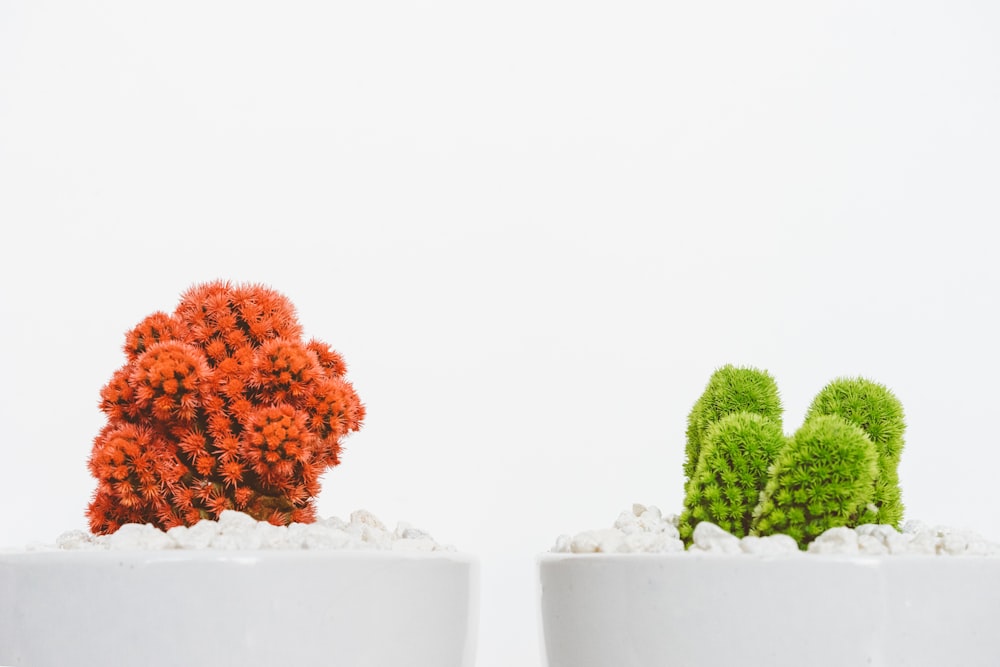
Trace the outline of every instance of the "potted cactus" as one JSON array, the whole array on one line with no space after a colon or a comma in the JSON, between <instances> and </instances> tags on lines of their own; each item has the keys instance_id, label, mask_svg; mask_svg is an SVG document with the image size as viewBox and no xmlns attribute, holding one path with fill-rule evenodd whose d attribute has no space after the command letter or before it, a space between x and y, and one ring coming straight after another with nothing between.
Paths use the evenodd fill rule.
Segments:
<instances>
[{"instance_id":1,"label":"potted cactus","mask_svg":"<svg viewBox=\"0 0 1000 667\"><path fill-rule=\"evenodd\" d=\"M154 312L125 335L125 361L100 392L100 407L107 421L94 440L88 464L97 486L86 510L90 533L71 532L60 537L58 548L0 554L0 665L42 667L84 663L111 667L196 665L359 664L472 667L478 599L477 560L436 543L430 536L403 523L393 532L363 509L352 514L350 521L317 518L315 504L323 472L340 462L343 438L360 429L366 410L348 379L344 359L324 342L305 339L290 300L266 286L218 281L194 286L183 294L173 314Z\"/></svg>"},{"instance_id":2,"label":"potted cactus","mask_svg":"<svg viewBox=\"0 0 1000 667\"><path fill-rule=\"evenodd\" d=\"M819 665L992 665L996 658L982 639L991 631L986 619L1000 617L1000 548L972 535L903 522L903 508L898 473L905 426L901 403L886 386L864 378L838 378L817 393L800 427L786 436L777 384L767 371L730 365L717 369L689 413L683 463L686 479L680 515L663 517L657 508L640 506L621 515L613 528L560 537L553 552L540 556L541 598L546 651L550 667L625 667L658 664L716 667L741 662L776 666ZM813 641L818 631L841 640L819 646ZM762 641L775 627L782 627L781 641Z\"/></svg>"}]
</instances>

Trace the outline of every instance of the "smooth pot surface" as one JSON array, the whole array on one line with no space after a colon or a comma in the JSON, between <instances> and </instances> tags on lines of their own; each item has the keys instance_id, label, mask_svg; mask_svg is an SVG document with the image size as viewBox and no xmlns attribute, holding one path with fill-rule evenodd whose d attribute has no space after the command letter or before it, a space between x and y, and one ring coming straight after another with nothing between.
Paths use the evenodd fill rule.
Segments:
<instances>
[{"instance_id":1,"label":"smooth pot surface","mask_svg":"<svg viewBox=\"0 0 1000 667\"><path fill-rule=\"evenodd\" d=\"M1000 558L984 557L787 555L770 557L741 555L730 556L682 554L547 554L540 557L541 604L545 649L549 667L945 667L995 667L1000 664Z\"/></svg>"},{"instance_id":2,"label":"smooth pot surface","mask_svg":"<svg viewBox=\"0 0 1000 667\"><path fill-rule=\"evenodd\" d=\"M382 552L284 551L234 551L80 552L0 553L0 664L16 667L272 667L279 665L366 667L473 667L478 617L478 561L460 554L402 554Z\"/></svg>"}]
</instances>

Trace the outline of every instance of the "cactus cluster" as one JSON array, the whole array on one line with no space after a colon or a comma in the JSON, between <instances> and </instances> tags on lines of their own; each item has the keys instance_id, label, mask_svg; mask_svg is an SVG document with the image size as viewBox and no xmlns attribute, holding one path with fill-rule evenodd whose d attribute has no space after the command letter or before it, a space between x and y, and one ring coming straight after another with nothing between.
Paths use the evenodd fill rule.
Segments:
<instances>
[{"instance_id":1,"label":"cactus cluster","mask_svg":"<svg viewBox=\"0 0 1000 667\"><path fill-rule=\"evenodd\" d=\"M286 297L264 286L217 281L192 287L183 295L173 314L153 313L125 335L126 362L101 391L100 407L108 420L95 439L88 465L98 484L86 513L93 533L108 534L127 523L149 523L162 529L218 518L223 510L234 509L277 524L314 521L320 474L339 463L342 437L359 429L366 410L346 378L343 358L326 344L314 339L304 343L293 305Z\"/></svg>"},{"instance_id":2,"label":"cactus cluster","mask_svg":"<svg viewBox=\"0 0 1000 667\"><path fill-rule=\"evenodd\" d=\"M689 542L695 525L702 521L713 522L736 536L788 533L803 547L831 527L879 523L899 527L903 512L897 469L903 445L904 420L901 404L886 387L863 378L840 378L827 385L812 402L803 425L789 437L781 431L781 406L776 384L770 375L758 369L726 366L717 370L691 411L687 436L685 468L686 478L684 508L678 525L682 538Z\"/></svg>"}]
</instances>

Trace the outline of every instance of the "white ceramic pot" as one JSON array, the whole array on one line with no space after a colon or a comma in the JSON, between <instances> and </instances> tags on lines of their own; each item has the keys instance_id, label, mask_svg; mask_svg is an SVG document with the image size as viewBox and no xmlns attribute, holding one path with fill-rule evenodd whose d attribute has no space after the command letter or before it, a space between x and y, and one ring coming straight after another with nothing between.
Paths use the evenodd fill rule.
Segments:
<instances>
[{"instance_id":1,"label":"white ceramic pot","mask_svg":"<svg viewBox=\"0 0 1000 667\"><path fill-rule=\"evenodd\" d=\"M418 554L365 551L166 551L33 552L0 554L0 665L19 667L271 667L283 665L365 667L473 667L478 617L478 562L470 556L451 553Z\"/></svg>"},{"instance_id":2,"label":"white ceramic pot","mask_svg":"<svg viewBox=\"0 0 1000 667\"><path fill-rule=\"evenodd\" d=\"M541 606L545 648L549 667L995 667L1000 664L1000 557L898 556L828 556L799 554L779 556L673 554L547 554L540 557Z\"/></svg>"}]
</instances>

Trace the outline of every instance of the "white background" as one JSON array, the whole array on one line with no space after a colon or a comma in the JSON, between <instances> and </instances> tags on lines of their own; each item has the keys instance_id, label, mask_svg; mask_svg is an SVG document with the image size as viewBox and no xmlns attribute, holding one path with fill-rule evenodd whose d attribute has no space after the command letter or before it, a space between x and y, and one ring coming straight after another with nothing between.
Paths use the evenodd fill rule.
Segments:
<instances>
[{"instance_id":1,"label":"white background","mask_svg":"<svg viewBox=\"0 0 1000 667\"><path fill-rule=\"evenodd\" d=\"M391 524L404 519L481 558L483 577L479 667L540 665L535 559L561 533L608 526L633 501L680 509L685 416L713 370L724 363L757 365L776 376L786 407L786 432L796 429L812 396L834 376L861 374L890 386L904 403L909 427L900 473L908 517L974 529L1000 540L998 263L994 228L1000 215L1000 6L991 2L452 2L257 3L11 2L0 0L0 546L52 540L62 531L80 526L93 485L84 464L103 417L96 408L99 390L122 361L123 333L154 310L172 310L180 293L196 282L218 278L266 283L293 299L305 330L343 353L370 416L325 482L318 509L326 517L366 507Z\"/></svg>"}]
</instances>

